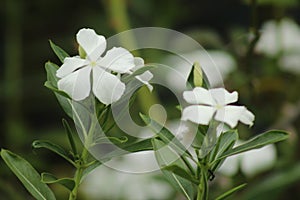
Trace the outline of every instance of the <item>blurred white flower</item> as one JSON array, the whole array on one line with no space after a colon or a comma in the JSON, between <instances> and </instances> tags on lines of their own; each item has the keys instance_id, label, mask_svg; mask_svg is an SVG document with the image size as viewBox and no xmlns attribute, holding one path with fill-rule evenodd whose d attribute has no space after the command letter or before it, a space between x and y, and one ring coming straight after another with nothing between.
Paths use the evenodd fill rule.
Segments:
<instances>
[{"instance_id":1,"label":"blurred white flower","mask_svg":"<svg viewBox=\"0 0 300 200\"><path fill-rule=\"evenodd\" d=\"M241 154L235 155L227 158L223 164L218 170L221 173L228 176L232 176L236 174L238 171L239 167L244 174L249 177L254 176L254 175L264 171L271 168L274 164L276 160L276 150L275 145L271 144L261 148L245 152ZM243 142L239 141L238 140L237 144L241 144Z\"/></svg>"},{"instance_id":2,"label":"blurred white flower","mask_svg":"<svg viewBox=\"0 0 300 200\"><path fill-rule=\"evenodd\" d=\"M218 121L223 122L227 124L233 129L237 124L239 120L240 121L245 124L252 126L254 120L254 116L245 106L241 106L227 105L238 101L238 93L236 92L229 93L228 91L223 88L216 88L207 90L201 87L197 87L190 91L186 91L182 94L184 98L189 104L195 104L184 108L182 115L182 120L188 120L198 124L208 125L211 119L213 118Z\"/></svg>"},{"instance_id":3,"label":"blurred white flower","mask_svg":"<svg viewBox=\"0 0 300 200\"><path fill-rule=\"evenodd\" d=\"M283 18L278 22L273 20L267 22L263 24L262 29L262 34L255 48L256 51L259 52L263 53L269 56L275 56L283 52L289 52L293 51L298 50L300 49L300 29L298 25L293 21L292 20L287 18Z\"/></svg>"},{"instance_id":4,"label":"blurred white flower","mask_svg":"<svg viewBox=\"0 0 300 200\"><path fill-rule=\"evenodd\" d=\"M300 74L300 48L299 51L296 51L292 53L287 53L283 54L279 60L279 66L281 66L281 68L289 72L293 73ZM300 36L299 39L300 41Z\"/></svg>"},{"instance_id":5,"label":"blurred white flower","mask_svg":"<svg viewBox=\"0 0 300 200\"><path fill-rule=\"evenodd\" d=\"M162 179L156 178L162 174L158 171L150 173L137 174L127 173L124 171L112 169L105 166L101 166L88 175L83 183L81 192L87 196L90 200L107 199L141 200L144 199L168 199L172 194L174 190L172 188L167 182ZM137 157L128 156L130 157L123 157L123 159L119 161L119 168L122 169L126 166L131 169L133 167L141 168L142 164L145 168L149 164L153 164L153 159L148 160L148 156L144 157L142 156Z\"/></svg>"},{"instance_id":6,"label":"blurred white flower","mask_svg":"<svg viewBox=\"0 0 300 200\"><path fill-rule=\"evenodd\" d=\"M300 64L299 66L300 60L300 28L298 24L292 20L287 18L284 18L279 21L272 20L267 22L263 24L262 29L262 34L255 48L255 52L262 53L270 57L275 57L279 56L279 66L284 70L294 73L300 74Z\"/></svg>"},{"instance_id":7,"label":"blurred white flower","mask_svg":"<svg viewBox=\"0 0 300 200\"><path fill-rule=\"evenodd\" d=\"M124 92L125 88L125 84L120 81L119 77L110 72L122 73L126 73L135 66L133 55L125 49L120 47L115 47L108 51L103 58L102 55L106 48L106 41L104 37L96 34L95 30L83 28L76 34L77 41L86 54L86 58L80 58L79 56L69 57L65 58L63 65L57 70L57 77L61 78L58 82L58 88L71 96L75 100L82 100L89 96L92 86L92 91L99 101L105 104L110 104L118 100Z\"/></svg>"},{"instance_id":8,"label":"blurred white flower","mask_svg":"<svg viewBox=\"0 0 300 200\"><path fill-rule=\"evenodd\" d=\"M191 71L192 66L195 61L199 62L206 76L211 87L221 86L223 84L223 80L227 77L229 73L233 71L236 67L236 62L230 54L223 51L211 50L207 51L201 50L203 51L198 50L191 52L182 54L181 57L177 56L170 56L165 60L165 64L175 69L174 71L167 75L167 79L169 83L173 85L180 90L185 89L181 87L186 85L181 83L177 80L173 78L179 75L176 74L180 74L186 81L188 78L188 76Z\"/></svg>"}]
</instances>

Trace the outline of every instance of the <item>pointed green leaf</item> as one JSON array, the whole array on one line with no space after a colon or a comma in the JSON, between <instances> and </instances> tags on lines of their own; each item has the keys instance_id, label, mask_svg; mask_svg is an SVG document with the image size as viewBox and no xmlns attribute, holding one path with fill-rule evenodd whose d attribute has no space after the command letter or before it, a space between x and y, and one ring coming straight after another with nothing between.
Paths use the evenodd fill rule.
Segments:
<instances>
[{"instance_id":1,"label":"pointed green leaf","mask_svg":"<svg viewBox=\"0 0 300 200\"><path fill-rule=\"evenodd\" d=\"M129 153L133 153L142 151L153 150L153 147L151 142L151 138L147 138L149 139L146 139L129 144L126 145L121 147L116 150L111 152L111 153L106 154L104 158L100 160L104 161L107 161L114 157L116 157L128 154Z\"/></svg>"},{"instance_id":2,"label":"pointed green leaf","mask_svg":"<svg viewBox=\"0 0 300 200\"><path fill-rule=\"evenodd\" d=\"M47 74L47 81L49 82L49 86L50 84L54 87L57 88L57 85L58 77L56 77L56 72L58 69L60 67L55 64L49 61L45 63L45 67Z\"/></svg>"},{"instance_id":3,"label":"pointed green leaf","mask_svg":"<svg viewBox=\"0 0 300 200\"><path fill-rule=\"evenodd\" d=\"M188 200L193 200L195 196L196 192L195 184L191 181L181 177L172 172L163 169L165 167L171 165L176 165L184 169L186 168L185 163L180 158L177 153L172 150L169 145L167 145L162 141L158 139L154 138L152 140L153 147L155 151L156 160L161 168L163 173L168 181L175 187L177 191L181 192Z\"/></svg>"},{"instance_id":4,"label":"pointed green leaf","mask_svg":"<svg viewBox=\"0 0 300 200\"><path fill-rule=\"evenodd\" d=\"M89 164L87 168L84 169L83 174L82 180L91 172L95 169L101 165L102 165L102 162L98 161L99 160L95 160L93 161Z\"/></svg>"},{"instance_id":5,"label":"pointed green leaf","mask_svg":"<svg viewBox=\"0 0 300 200\"><path fill-rule=\"evenodd\" d=\"M1 152L1 156L5 162L22 183L24 186L33 197L38 200L54 200L56 199L53 193L50 189L45 183L41 182L41 178L39 174L26 160L15 154L7 150L2 149Z\"/></svg>"},{"instance_id":6,"label":"pointed green leaf","mask_svg":"<svg viewBox=\"0 0 300 200\"><path fill-rule=\"evenodd\" d=\"M221 134L218 139L218 141L216 145L211 154L210 161L210 162L214 164L211 166L211 170L214 171L220 166L225 159L226 158L219 160L218 158L222 156L223 153L229 150L233 147L235 143L238 139L238 134L236 130L231 130ZM218 160L215 162L213 161Z\"/></svg>"},{"instance_id":7,"label":"pointed green leaf","mask_svg":"<svg viewBox=\"0 0 300 200\"><path fill-rule=\"evenodd\" d=\"M179 155L184 155L189 157L192 158L191 154L190 154L180 141L166 128L161 125L154 120L145 115L141 114L140 115L141 117L146 124L150 125L150 129L151 127L154 133L155 132L156 133L158 137L162 139L166 145L170 145Z\"/></svg>"},{"instance_id":8,"label":"pointed green leaf","mask_svg":"<svg viewBox=\"0 0 300 200\"><path fill-rule=\"evenodd\" d=\"M72 101L68 95L62 91L60 91L57 89L57 85L58 77L56 77L56 72L59 67L55 64L50 62L48 62L45 64L45 68L47 73L47 80L45 84L46 87L54 91L57 99L58 99L59 102L63 109L70 118L73 118L72 105Z\"/></svg>"},{"instance_id":9,"label":"pointed green leaf","mask_svg":"<svg viewBox=\"0 0 300 200\"><path fill-rule=\"evenodd\" d=\"M231 189L223 194L216 198L216 200L224 200L226 199L234 193L240 190L246 186L248 184L243 183L245 184L242 184L238 186Z\"/></svg>"},{"instance_id":10,"label":"pointed green leaf","mask_svg":"<svg viewBox=\"0 0 300 200\"><path fill-rule=\"evenodd\" d=\"M260 148L266 145L278 142L284 140L288 138L288 133L283 131L276 130L272 130L261 134L247 142L241 145L227 151L223 153L223 155L219 157L219 159L226 158L226 157L241 153L247 151L254 149Z\"/></svg>"},{"instance_id":11,"label":"pointed green leaf","mask_svg":"<svg viewBox=\"0 0 300 200\"><path fill-rule=\"evenodd\" d=\"M41 140L37 140L32 143L32 146L34 149L43 148L47 149L59 155L64 158L64 159L68 161L73 165L75 166L75 164L69 157L68 153L60 146L51 142L52 141Z\"/></svg>"},{"instance_id":12,"label":"pointed green leaf","mask_svg":"<svg viewBox=\"0 0 300 200\"><path fill-rule=\"evenodd\" d=\"M63 119L62 122L66 132L67 132L68 139L72 150L73 154L76 155L78 154L77 149L74 138L74 134L72 130L67 121L68 120Z\"/></svg>"},{"instance_id":13,"label":"pointed green leaf","mask_svg":"<svg viewBox=\"0 0 300 200\"><path fill-rule=\"evenodd\" d=\"M70 57L64 50L55 44L50 40L49 39L50 45L51 47L54 52L62 63L64 62L65 57Z\"/></svg>"},{"instance_id":14,"label":"pointed green leaf","mask_svg":"<svg viewBox=\"0 0 300 200\"><path fill-rule=\"evenodd\" d=\"M75 183L73 179L69 178L63 178L59 179L54 176L53 174L47 173L42 173L41 176L41 180L43 183L52 184L57 183L65 187L70 191L72 191L75 186Z\"/></svg>"},{"instance_id":15,"label":"pointed green leaf","mask_svg":"<svg viewBox=\"0 0 300 200\"><path fill-rule=\"evenodd\" d=\"M172 172L177 175L181 177L198 185L199 183L200 182L196 180L195 177L194 177L190 174L184 169L176 165L168 165L170 166L166 166L161 168L162 170L166 170Z\"/></svg>"}]
</instances>

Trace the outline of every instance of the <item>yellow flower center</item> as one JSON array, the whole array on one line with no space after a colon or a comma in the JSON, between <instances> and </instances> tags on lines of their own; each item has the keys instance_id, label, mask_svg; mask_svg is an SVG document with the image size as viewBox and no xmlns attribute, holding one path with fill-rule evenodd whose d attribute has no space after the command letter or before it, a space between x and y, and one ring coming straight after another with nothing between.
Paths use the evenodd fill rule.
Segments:
<instances>
[{"instance_id":1,"label":"yellow flower center","mask_svg":"<svg viewBox=\"0 0 300 200\"><path fill-rule=\"evenodd\" d=\"M94 61L91 61L90 64L93 68L94 67L98 64Z\"/></svg>"},{"instance_id":2,"label":"yellow flower center","mask_svg":"<svg viewBox=\"0 0 300 200\"><path fill-rule=\"evenodd\" d=\"M214 106L216 107L215 108L218 110L223 108L225 106L218 104Z\"/></svg>"}]
</instances>

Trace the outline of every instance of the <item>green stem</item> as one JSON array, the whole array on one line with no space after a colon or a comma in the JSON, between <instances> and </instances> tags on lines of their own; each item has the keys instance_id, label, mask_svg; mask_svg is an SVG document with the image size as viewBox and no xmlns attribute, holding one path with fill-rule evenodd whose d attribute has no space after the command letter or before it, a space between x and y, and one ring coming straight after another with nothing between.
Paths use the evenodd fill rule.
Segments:
<instances>
[{"instance_id":1,"label":"green stem","mask_svg":"<svg viewBox=\"0 0 300 200\"><path fill-rule=\"evenodd\" d=\"M88 161L88 155L89 157L88 149L92 146L93 140L93 136L95 131L95 127L97 123L97 118L92 116L93 120L86 138L85 139L84 147L82 151L80 159L77 163L76 171L74 177L74 179L75 185L69 196L69 200L76 200L77 198L78 190L82 180L84 171L87 167Z\"/></svg>"},{"instance_id":2,"label":"green stem","mask_svg":"<svg viewBox=\"0 0 300 200\"><path fill-rule=\"evenodd\" d=\"M209 190L208 183L208 170L206 166L202 165L201 170L200 185L199 183L197 195L197 200L208 200L208 194Z\"/></svg>"}]
</instances>

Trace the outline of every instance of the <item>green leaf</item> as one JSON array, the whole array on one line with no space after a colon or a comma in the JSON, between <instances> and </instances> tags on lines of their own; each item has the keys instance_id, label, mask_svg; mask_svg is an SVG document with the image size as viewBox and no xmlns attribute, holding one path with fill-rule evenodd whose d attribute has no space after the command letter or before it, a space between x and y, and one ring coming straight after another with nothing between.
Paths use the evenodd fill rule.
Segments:
<instances>
[{"instance_id":1,"label":"green leaf","mask_svg":"<svg viewBox=\"0 0 300 200\"><path fill-rule=\"evenodd\" d=\"M70 159L68 154L63 148L58 145L51 142L52 141L41 140L37 140L32 143L32 146L34 149L43 148L47 149L59 155L65 159L65 160L69 161L72 165L76 166L74 162Z\"/></svg>"},{"instance_id":2,"label":"green leaf","mask_svg":"<svg viewBox=\"0 0 300 200\"><path fill-rule=\"evenodd\" d=\"M56 199L53 193L50 189L45 183L41 182L41 178L39 174L26 160L15 154L7 150L2 149L1 152L1 156L5 162L22 183L24 186L33 197L38 200L54 200Z\"/></svg>"},{"instance_id":3,"label":"green leaf","mask_svg":"<svg viewBox=\"0 0 300 200\"><path fill-rule=\"evenodd\" d=\"M49 39L50 45L51 47L54 52L62 63L64 62L65 57L70 57L64 50L55 44L50 40Z\"/></svg>"},{"instance_id":4,"label":"green leaf","mask_svg":"<svg viewBox=\"0 0 300 200\"><path fill-rule=\"evenodd\" d=\"M166 145L170 145L179 155L184 155L189 157L192 158L192 156L183 145L169 130L158 123L154 120L145 115L141 114L140 115L144 122L148 125L150 125L150 127L157 135Z\"/></svg>"},{"instance_id":5,"label":"green leaf","mask_svg":"<svg viewBox=\"0 0 300 200\"><path fill-rule=\"evenodd\" d=\"M247 142L241 145L227 151L222 154L223 155L218 158L220 159L225 158L229 156L235 155L240 153L254 149L257 149L269 144L275 143L286 139L288 138L288 133L283 131L276 130L272 130L261 134Z\"/></svg>"},{"instance_id":6,"label":"green leaf","mask_svg":"<svg viewBox=\"0 0 300 200\"><path fill-rule=\"evenodd\" d=\"M147 138L149 139L146 139L136 142L123 146L114 151L113 151L110 153L106 154L104 158L100 160L107 162L105 161L107 161L114 157L116 157L128 154L129 153L133 153L142 151L153 150L153 147L151 142L151 138Z\"/></svg>"},{"instance_id":7,"label":"green leaf","mask_svg":"<svg viewBox=\"0 0 300 200\"><path fill-rule=\"evenodd\" d=\"M148 65L147 65L145 66L140 68L133 72L132 74L124 76L123 78L122 76L122 82L127 83L134 79L135 77L144 73L145 72L154 68L156 68L156 66L150 65L152 66Z\"/></svg>"},{"instance_id":8,"label":"green leaf","mask_svg":"<svg viewBox=\"0 0 300 200\"><path fill-rule=\"evenodd\" d=\"M68 138L73 154L76 155L78 154L77 148L75 142L73 134L74 136L74 134L71 128L68 123L64 118L62 121L62 122L65 129L67 133Z\"/></svg>"},{"instance_id":9,"label":"green leaf","mask_svg":"<svg viewBox=\"0 0 300 200\"><path fill-rule=\"evenodd\" d=\"M210 161L210 162L214 164L211 166L211 170L214 171L218 168L225 159L226 158L219 160L219 157L221 157L223 153L229 150L233 147L235 143L238 139L238 134L236 130L231 130L221 134L218 139L218 141L216 145L211 154ZM213 162L216 160L217 160L217 162Z\"/></svg>"},{"instance_id":10,"label":"green leaf","mask_svg":"<svg viewBox=\"0 0 300 200\"><path fill-rule=\"evenodd\" d=\"M177 175L181 177L198 185L199 184L199 180L198 182L195 177L194 177L190 174L184 169L176 165L168 165L170 166L166 166L161 168L162 170L166 170L172 172Z\"/></svg>"},{"instance_id":11,"label":"green leaf","mask_svg":"<svg viewBox=\"0 0 300 200\"><path fill-rule=\"evenodd\" d=\"M65 187L70 191L72 191L75 186L75 183L73 179L69 178L63 178L59 179L54 176L53 174L47 173L42 173L41 176L41 180L43 183L52 184L57 183Z\"/></svg>"},{"instance_id":12,"label":"green leaf","mask_svg":"<svg viewBox=\"0 0 300 200\"><path fill-rule=\"evenodd\" d=\"M238 186L231 189L223 194L216 198L216 200L224 200L226 199L234 193L240 190L246 186L248 184L243 183L245 184L242 184Z\"/></svg>"},{"instance_id":13,"label":"green leaf","mask_svg":"<svg viewBox=\"0 0 300 200\"><path fill-rule=\"evenodd\" d=\"M161 168L163 173L168 181L175 187L177 191L181 192L188 200L193 200L195 196L196 192L196 188L195 184L191 181L186 179L179 176L174 173L163 169L167 166L174 165L176 165L186 170L186 167L184 161L179 157L177 153L172 150L169 145L167 145L162 141L156 138L153 138L152 141L153 147L155 151L156 160Z\"/></svg>"},{"instance_id":14,"label":"green leaf","mask_svg":"<svg viewBox=\"0 0 300 200\"><path fill-rule=\"evenodd\" d=\"M45 67L47 74L47 80L49 83L49 85L51 85L56 88L57 88L57 85L58 77L56 77L56 72L58 69L60 67L55 64L49 61L45 63Z\"/></svg>"},{"instance_id":15,"label":"green leaf","mask_svg":"<svg viewBox=\"0 0 300 200\"><path fill-rule=\"evenodd\" d=\"M59 102L63 109L70 118L73 118L72 104L72 101L68 95L62 91L60 91L57 89L57 85L58 77L56 77L56 72L59 67L55 64L50 62L48 62L45 64L45 68L47 73L47 80L45 84L46 87L54 91L57 99L58 99Z\"/></svg>"},{"instance_id":16,"label":"green leaf","mask_svg":"<svg viewBox=\"0 0 300 200\"><path fill-rule=\"evenodd\" d=\"M63 91L60 90L52 85L52 83L48 81L47 80L44 84L44 86L51 90L57 94L62 96L63 97L67 97L65 98L71 99L68 94Z\"/></svg>"},{"instance_id":17,"label":"green leaf","mask_svg":"<svg viewBox=\"0 0 300 200\"><path fill-rule=\"evenodd\" d=\"M98 161L99 160L96 160L92 161L89 165L88 163L88 167L84 169L83 174L82 180L91 172L95 169L101 165L102 165L102 162Z\"/></svg>"}]
</instances>

